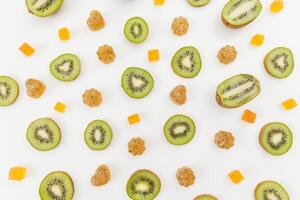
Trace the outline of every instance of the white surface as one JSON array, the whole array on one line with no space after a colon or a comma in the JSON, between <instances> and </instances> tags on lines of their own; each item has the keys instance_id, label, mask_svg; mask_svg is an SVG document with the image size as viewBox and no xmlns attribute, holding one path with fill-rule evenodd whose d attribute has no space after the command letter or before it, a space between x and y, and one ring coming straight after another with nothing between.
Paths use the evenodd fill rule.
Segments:
<instances>
[{"instance_id":1,"label":"white surface","mask_svg":"<svg viewBox=\"0 0 300 200\"><path fill-rule=\"evenodd\" d=\"M64 170L72 176L75 184L75 200L91 200L104 199L115 200L128 199L125 190L127 180L131 173L137 169L144 168L151 169L160 176L163 185L157 200L188 200L202 193L212 193L222 200L242 200L254 199L253 191L257 183L266 179L273 179L281 183L289 192L292 200L300 200L299 184L300 174L299 107L291 111L284 111L279 104L284 100L291 97L300 102L299 79L300 70L298 66L300 37L299 23L300 3L295 0L285 1L285 9L281 13L274 15L269 12L270 0L263 0L263 10L258 19L244 28L237 30L228 29L220 22L220 12L226 1L214 0L204 8L192 8L183 0L166 0L166 5L160 8L154 7L151 0L75 0L66 0L60 11L52 17L41 19L28 14L23 1L17 0L2 1L0 43L0 74L9 75L15 78L20 84L20 95L16 103L6 108L1 108L0 115L1 138L0 143L0 193L1 199L17 200L22 199L30 200L39 199L38 189L41 179L51 171ZM239 73L251 73L261 80L262 92L255 100L240 108L231 110L219 107L215 102L214 95L217 84L226 78ZM39 117L51 117L57 121L62 130L63 136L61 144L55 150L43 153L32 148L26 140L25 132L29 123ZM273 157L265 152L258 144L259 129L266 123L271 121L281 121L287 123L294 133L294 145L286 155L279 157ZM129 99L120 87L120 77L126 66L142 66L153 74L155 81L155 87L148 97L140 100ZM169 116L178 113L187 114L193 118L197 126L197 133L190 144L180 147L171 146L165 139L162 130L163 125ZM296 62L295 70L288 79L280 80L270 77L265 71L262 64L263 56L272 48L280 45L287 46L293 50ZM183 79L174 74L170 66L170 61L175 51L185 45L193 45L199 49L203 62L203 69L195 79ZM69 83L60 82L53 78L48 69L49 62L58 55L68 52L78 54L82 62L82 73L76 81ZM104 119L112 126L114 137L111 145L107 150L98 152L89 150L83 141L83 131L89 122L97 118ZM124 22L131 16L143 16L150 26L150 34L146 42L140 45L130 44L124 37L122 31ZM100 188L95 188L90 185L89 180L97 166L104 163L110 166L113 178L109 184ZM24 85L26 78L38 78L46 83L48 89L42 98L34 100L27 96ZM233 131L236 138L236 145L232 150L226 151L216 148L213 142L214 134L219 130ZM102 91L105 101L100 107L93 109L87 108L82 102L81 95L87 88L96 88ZM194 185L187 189L179 186L175 178L176 169L183 166L189 166L194 169L197 179ZM217 50L228 43L238 47L238 56L235 62L228 66L220 65L216 58ZM91 9L99 9L104 15L107 25L101 32L90 32L85 23ZM176 37L171 33L170 26L173 18L181 14L190 20L190 30L186 36ZM178 84L185 84L188 89L188 102L183 106L177 106L170 102L168 95L171 89ZM127 153L127 143L133 136L142 136L148 145L145 154L140 157L133 157ZM110 65L100 64L95 53L99 45L108 44L113 46L117 55L116 61ZM8 169L16 165L26 166L29 174L23 182L7 181ZM225 175L233 169L240 169L246 178L240 185L233 185ZM243 123L240 119L244 109L250 109L258 113L258 118L254 125ZM69 27L72 33L72 41L62 42L57 39L57 29L64 26ZM249 42L251 36L257 33L265 34L265 44L259 48L250 47ZM25 41L36 48L36 53L30 58L25 57L17 49ZM159 48L161 52L161 60L157 63L147 63L147 49ZM141 114L142 120L138 125L128 126L127 116L137 112ZM52 109L57 100L66 103L68 107L66 113L60 114Z\"/></svg>"}]
</instances>

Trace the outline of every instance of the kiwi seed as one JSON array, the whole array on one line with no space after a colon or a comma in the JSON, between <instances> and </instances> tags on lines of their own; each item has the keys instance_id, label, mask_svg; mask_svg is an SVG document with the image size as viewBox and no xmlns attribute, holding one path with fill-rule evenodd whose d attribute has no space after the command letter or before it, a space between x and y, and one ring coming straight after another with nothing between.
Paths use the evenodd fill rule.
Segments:
<instances>
[{"instance_id":1,"label":"kiwi seed","mask_svg":"<svg viewBox=\"0 0 300 200\"><path fill-rule=\"evenodd\" d=\"M126 188L127 193L131 200L151 200L155 199L158 194L159 194L161 186L161 182L158 176L153 172L149 170L143 169L134 172L130 177L127 183Z\"/></svg>"},{"instance_id":2,"label":"kiwi seed","mask_svg":"<svg viewBox=\"0 0 300 200\"><path fill-rule=\"evenodd\" d=\"M222 11L222 20L225 25L231 28L240 28L250 23L257 18L257 17L260 13L262 9L262 6L259 0L230 0L224 7Z\"/></svg>"},{"instance_id":3,"label":"kiwi seed","mask_svg":"<svg viewBox=\"0 0 300 200\"><path fill-rule=\"evenodd\" d=\"M257 185L254 193L255 197L255 200L290 200L289 194L287 192L284 187L280 184L276 182L271 180L267 180L262 182Z\"/></svg>"},{"instance_id":4,"label":"kiwi seed","mask_svg":"<svg viewBox=\"0 0 300 200\"><path fill-rule=\"evenodd\" d=\"M41 200L71 200L73 199L74 191L74 187L73 182L71 178L66 172L60 171L56 171L47 175L42 181L40 185L39 192L39 193Z\"/></svg>"},{"instance_id":5,"label":"kiwi seed","mask_svg":"<svg viewBox=\"0 0 300 200\"><path fill-rule=\"evenodd\" d=\"M247 74L240 74L229 78L225 80L221 83L218 85L216 93L216 99L218 104L223 107L228 108L234 108L239 107L247 103L253 99L259 94L261 90L260 83L254 76Z\"/></svg>"},{"instance_id":6,"label":"kiwi seed","mask_svg":"<svg viewBox=\"0 0 300 200\"><path fill-rule=\"evenodd\" d=\"M284 154L289 151L292 145L293 141L293 136L291 131L288 126L283 123L279 122L271 122L262 127L259 137L259 141L264 150L273 155L279 156Z\"/></svg>"}]
</instances>

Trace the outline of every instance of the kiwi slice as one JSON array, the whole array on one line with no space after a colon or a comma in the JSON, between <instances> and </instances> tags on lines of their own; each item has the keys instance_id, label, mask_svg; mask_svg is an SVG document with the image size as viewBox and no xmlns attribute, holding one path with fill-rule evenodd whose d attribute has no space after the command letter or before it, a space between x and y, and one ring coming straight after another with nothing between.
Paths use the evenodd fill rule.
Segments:
<instances>
[{"instance_id":1,"label":"kiwi slice","mask_svg":"<svg viewBox=\"0 0 300 200\"><path fill-rule=\"evenodd\" d=\"M225 80L221 83L218 85L216 93L216 99L219 105L226 108L234 108L239 107L247 103L257 96L260 92L261 90L260 83L254 76L247 74L239 74Z\"/></svg>"},{"instance_id":2,"label":"kiwi slice","mask_svg":"<svg viewBox=\"0 0 300 200\"><path fill-rule=\"evenodd\" d=\"M198 51L195 47L190 46L186 46L181 48L180 48L173 56L171 64L174 72L178 75L185 78L192 78L196 76L197 76L201 69L202 65L202 61L200 55Z\"/></svg>"},{"instance_id":3,"label":"kiwi slice","mask_svg":"<svg viewBox=\"0 0 300 200\"><path fill-rule=\"evenodd\" d=\"M260 13L262 9L262 6L259 0L230 0L225 6L222 11L222 20L225 25L231 28L239 28L244 26L252 22Z\"/></svg>"},{"instance_id":4,"label":"kiwi slice","mask_svg":"<svg viewBox=\"0 0 300 200\"><path fill-rule=\"evenodd\" d=\"M50 71L53 76L57 79L63 81L72 81L76 79L79 75L81 70L81 64L79 59L76 55L72 54L63 54L54 59L50 64Z\"/></svg>"},{"instance_id":5,"label":"kiwi slice","mask_svg":"<svg viewBox=\"0 0 300 200\"><path fill-rule=\"evenodd\" d=\"M207 5L211 0L187 0L187 1L191 6L195 7L199 7Z\"/></svg>"},{"instance_id":6,"label":"kiwi slice","mask_svg":"<svg viewBox=\"0 0 300 200\"><path fill-rule=\"evenodd\" d=\"M110 144L113 136L112 130L108 123L102 120L95 120L91 122L90 122L86 128L84 134L84 136L85 142L90 149L95 150L103 150L107 148Z\"/></svg>"},{"instance_id":7,"label":"kiwi slice","mask_svg":"<svg viewBox=\"0 0 300 200\"><path fill-rule=\"evenodd\" d=\"M127 40L133 43L138 44L144 42L147 38L149 31L148 25L146 21L143 18L139 17L133 17L129 19L128 19L125 25L124 30L125 38L126 36Z\"/></svg>"},{"instance_id":8,"label":"kiwi slice","mask_svg":"<svg viewBox=\"0 0 300 200\"><path fill-rule=\"evenodd\" d=\"M152 90L154 85L154 81L152 76L149 72L144 69L136 67L128 67L123 73L121 83L123 89L128 96L134 98L142 98L148 95Z\"/></svg>"},{"instance_id":9,"label":"kiwi slice","mask_svg":"<svg viewBox=\"0 0 300 200\"><path fill-rule=\"evenodd\" d=\"M168 119L164 126L164 133L166 138L169 142L170 143L176 145L182 145L186 144L192 140L194 136L196 129L196 127L193 120L189 117L184 115L174 115Z\"/></svg>"},{"instance_id":10,"label":"kiwi slice","mask_svg":"<svg viewBox=\"0 0 300 200\"><path fill-rule=\"evenodd\" d=\"M294 67L294 60L293 55L290 49L283 47L279 47L272 49L265 57L264 61L264 65L267 72L272 76L276 78L285 78L289 76L293 71Z\"/></svg>"},{"instance_id":11,"label":"kiwi slice","mask_svg":"<svg viewBox=\"0 0 300 200\"><path fill-rule=\"evenodd\" d=\"M161 186L160 178L153 172L149 170L143 169L134 172L130 177L127 183L126 188L127 193L131 200L153 200L159 194Z\"/></svg>"},{"instance_id":12,"label":"kiwi slice","mask_svg":"<svg viewBox=\"0 0 300 200\"><path fill-rule=\"evenodd\" d=\"M194 200L217 200L217 198L211 195L207 194L202 194L204 195L200 195L194 198Z\"/></svg>"},{"instance_id":13,"label":"kiwi slice","mask_svg":"<svg viewBox=\"0 0 300 200\"><path fill-rule=\"evenodd\" d=\"M41 118L32 122L27 129L27 139L30 144L36 149L42 151L48 151L53 149L58 146L61 140L61 131L59 127L55 121L49 118Z\"/></svg>"},{"instance_id":14,"label":"kiwi slice","mask_svg":"<svg viewBox=\"0 0 300 200\"><path fill-rule=\"evenodd\" d=\"M26 0L26 5L30 13L31 13L36 16L40 17L44 17L49 16L57 12L62 5L64 1L65 0Z\"/></svg>"},{"instance_id":15,"label":"kiwi slice","mask_svg":"<svg viewBox=\"0 0 300 200\"><path fill-rule=\"evenodd\" d=\"M289 151L292 145L293 141L293 136L291 131L288 126L283 123L279 122L271 122L262 127L259 137L259 141L264 150L273 155L277 155L278 156L284 154Z\"/></svg>"},{"instance_id":16,"label":"kiwi slice","mask_svg":"<svg viewBox=\"0 0 300 200\"><path fill-rule=\"evenodd\" d=\"M0 76L0 106L6 106L10 105L15 102L18 96L19 92L19 88L18 84L15 80L10 77L6 76Z\"/></svg>"},{"instance_id":17,"label":"kiwi slice","mask_svg":"<svg viewBox=\"0 0 300 200\"><path fill-rule=\"evenodd\" d=\"M73 182L71 178L66 172L60 171L56 171L47 175L42 181L39 188L39 193L41 200L71 200L73 199L74 191L74 187Z\"/></svg>"},{"instance_id":18,"label":"kiwi slice","mask_svg":"<svg viewBox=\"0 0 300 200\"><path fill-rule=\"evenodd\" d=\"M255 193L255 200L290 200L289 194L287 192L283 186L275 181L268 180L260 183L256 186Z\"/></svg>"}]
</instances>

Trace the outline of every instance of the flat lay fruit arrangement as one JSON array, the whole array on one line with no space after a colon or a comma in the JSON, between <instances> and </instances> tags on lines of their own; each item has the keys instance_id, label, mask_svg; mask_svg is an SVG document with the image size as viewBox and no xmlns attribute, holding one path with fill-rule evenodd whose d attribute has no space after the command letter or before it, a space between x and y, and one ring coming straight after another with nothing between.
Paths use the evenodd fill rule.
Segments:
<instances>
[{"instance_id":1,"label":"flat lay fruit arrangement","mask_svg":"<svg viewBox=\"0 0 300 200\"><path fill-rule=\"evenodd\" d=\"M167 0L149 0L151 9L131 12L129 17L99 6L87 9L84 20L64 23L65 18L73 18L68 14L64 15L71 4L77 4L79 10L83 1L73 2L69 0L23 0L17 3L22 5L24 20L48 30L34 40L30 36L31 26L27 34L18 33L19 46L15 48L14 54L18 61L10 60L12 66L23 60L29 71L23 74L16 68L10 71L0 69L0 119L3 132L10 137L3 139L4 154L10 155L9 168L0 171L7 176L8 184L14 184L15 191L29 183L36 188L29 193L42 200L102 199L118 199L147 200L160 199L189 200L233 200L237 199L274 200L296 200L296 184L284 174L293 172L281 168L287 162L296 164L285 167L300 167L291 155L297 150L297 124L291 120L297 111L297 83L287 82L297 76L297 53L287 38L281 38L280 42L272 41L264 33L264 28L271 29L273 34L283 26L280 20L286 13L286 0L271 0L266 3L261 0L227 0L217 2L213 0L179 0L190 13L172 11L167 5L180 2ZM207 28L213 34L207 35L218 49L213 48L207 43L198 43L197 34L189 37L195 31L205 32ZM216 18L195 19L202 11ZM126 11L128 3L134 9L135 0L121 2ZM260 64L245 69L241 66L253 61ZM168 21L166 30L159 30L157 24ZM52 20L59 20L60 24L52 31ZM260 33L256 25L266 17L269 24L260 23ZM93 192L83 197L83 191L93 188ZM123 26L118 27L113 24L118 19ZM167 12L163 18L157 11ZM300 179L300 174L295 173L294 179ZM13 199L18 196L11 197L4 195L5 199ZM13 145L10 140L22 145ZM201 26L202 20L207 26ZM114 193L121 195L116 198ZM40 65L38 70L34 65ZM33 182L37 177L39 182Z\"/></svg>"}]
</instances>

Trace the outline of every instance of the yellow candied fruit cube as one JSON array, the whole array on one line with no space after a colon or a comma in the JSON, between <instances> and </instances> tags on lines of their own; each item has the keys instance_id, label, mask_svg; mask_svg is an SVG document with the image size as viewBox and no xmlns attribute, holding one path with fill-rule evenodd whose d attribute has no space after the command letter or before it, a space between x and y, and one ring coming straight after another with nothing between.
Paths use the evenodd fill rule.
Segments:
<instances>
[{"instance_id":1,"label":"yellow candied fruit cube","mask_svg":"<svg viewBox=\"0 0 300 200\"><path fill-rule=\"evenodd\" d=\"M55 110L61 113L64 113L65 111L66 105L62 103L58 102L58 104L57 102L54 108Z\"/></svg>"},{"instance_id":2,"label":"yellow candied fruit cube","mask_svg":"<svg viewBox=\"0 0 300 200\"><path fill-rule=\"evenodd\" d=\"M68 28L66 27L62 27L64 28L59 29L59 32L58 30L60 40L64 41L69 40L70 40L70 32Z\"/></svg>"},{"instance_id":3,"label":"yellow candied fruit cube","mask_svg":"<svg viewBox=\"0 0 300 200\"><path fill-rule=\"evenodd\" d=\"M148 58L149 62L159 61L160 57L159 50L157 49L153 49L155 50L149 50L148 53Z\"/></svg>"},{"instance_id":4,"label":"yellow candied fruit cube","mask_svg":"<svg viewBox=\"0 0 300 200\"><path fill-rule=\"evenodd\" d=\"M246 109L243 114L241 119L246 122L249 123L254 123L256 119L256 115L257 117L256 113L255 113L250 110L248 110Z\"/></svg>"},{"instance_id":5,"label":"yellow candied fruit cube","mask_svg":"<svg viewBox=\"0 0 300 200\"><path fill-rule=\"evenodd\" d=\"M285 108L283 109L290 110L297 106L297 102L293 99L288 99L283 102L282 103L283 108L284 107Z\"/></svg>"},{"instance_id":6,"label":"yellow candied fruit cube","mask_svg":"<svg viewBox=\"0 0 300 200\"><path fill-rule=\"evenodd\" d=\"M231 180L234 184L238 184L242 181L244 180L244 176L242 174L239 170L235 170L231 172L228 174L228 175Z\"/></svg>"},{"instance_id":7,"label":"yellow candied fruit cube","mask_svg":"<svg viewBox=\"0 0 300 200\"><path fill-rule=\"evenodd\" d=\"M24 179L26 175L26 168L22 167L12 167L9 171L9 180L13 180L20 181Z\"/></svg>"},{"instance_id":8,"label":"yellow candied fruit cube","mask_svg":"<svg viewBox=\"0 0 300 200\"><path fill-rule=\"evenodd\" d=\"M251 44L255 46L261 46L264 42L264 35L258 34L257 34L253 36L251 40Z\"/></svg>"},{"instance_id":9,"label":"yellow candied fruit cube","mask_svg":"<svg viewBox=\"0 0 300 200\"><path fill-rule=\"evenodd\" d=\"M276 12L276 13L281 11L284 7L284 2L281 0L274 0L270 6L270 11L272 12Z\"/></svg>"},{"instance_id":10,"label":"yellow candied fruit cube","mask_svg":"<svg viewBox=\"0 0 300 200\"><path fill-rule=\"evenodd\" d=\"M164 5L165 1L166 0L154 0L154 4L158 6Z\"/></svg>"},{"instance_id":11,"label":"yellow candied fruit cube","mask_svg":"<svg viewBox=\"0 0 300 200\"><path fill-rule=\"evenodd\" d=\"M134 114L128 117L128 121L130 125L140 122L140 119L139 114Z\"/></svg>"},{"instance_id":12,"label":"yellow candied fruit cube","mask_svg":"<svg viewBox=\"0 0 300 200\"><path fill-rule=\"evenodd\" d=\"M35 49L31 47L28 43L26 43L26 42L22 44L19 48L20 51L25 55L29 57L35 52Z\"/></svg>"}]
</instances>

